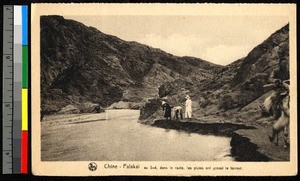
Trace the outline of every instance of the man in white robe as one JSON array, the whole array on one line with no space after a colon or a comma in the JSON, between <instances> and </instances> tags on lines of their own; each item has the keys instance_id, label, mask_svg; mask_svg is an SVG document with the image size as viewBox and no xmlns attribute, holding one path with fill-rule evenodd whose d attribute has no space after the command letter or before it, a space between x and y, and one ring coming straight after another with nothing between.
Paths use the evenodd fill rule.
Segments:
<instances>
[{"instance_id":1,"label":"man in white robe","mask_svg":"<svg viewBox=\"0 0 300 181\"><path fill-rule=\"evenodd\" d=\"M189 95L186 96L185 109L185 117L187 118L191 118L192 116L192 100L191 100Z\"/></svg>"}]
</instances>

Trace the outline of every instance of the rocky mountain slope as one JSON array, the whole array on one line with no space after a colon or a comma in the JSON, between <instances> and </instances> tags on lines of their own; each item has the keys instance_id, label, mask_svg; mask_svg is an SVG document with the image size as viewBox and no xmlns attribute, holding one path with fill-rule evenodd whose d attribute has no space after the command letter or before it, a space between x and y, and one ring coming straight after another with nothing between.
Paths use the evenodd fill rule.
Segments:
<instances>
[{"instance_id":1,"label":"rocky mountain slope","mask_svg":"<svg viewBox=\"0 0 300 181\"><path fill-rule=\"evenodd\" d=\"M92 27L88 27L81 23L71 20L67 20L60 16L42 16L40 21L41 31L41 102L42 114L75 112L99 112L103 107L105 108L120 101L134 103L136 109L151 99L158 97L159 87L165 84L175 84L179 82L182 85L193 85L202 80L208 81L214 79L214 73L223 67L197 58L189 57L180 57L174 56L159 49L154 48L134 42L130 42L122 40L114 36L107 35Z\"/></svg>"},{"instance_id":2,"label":"rocky mountain slope","mask_svg":"<svg viewBox=\"0 0 300 181\"><path fill-rule=\"evenodd\" d=\"M274 33L262 43L256 47L245 57L215 71L215 76L211 79L203 79L194 84L188 85L183 88L173 83L169 84L164 84L159 91L160 99L154 99L148 102L142 109L140 119L144 122L150 123L154 120L162 119L163 114L160 105L161 100L166 100L173 105L184 105L185 95L190 95L193 102L193 111L194 117L202 120L239 122L256 121L260 122L263 118L261 116L259 106L270 93L270 91L262 86L270 82L269 78L271 73L274 69L284 69L282 72L288 80L289 78L289 24ZM283 64L279 65L279 56L283 57L288 61Z\"/></svg>"}]
</instances>

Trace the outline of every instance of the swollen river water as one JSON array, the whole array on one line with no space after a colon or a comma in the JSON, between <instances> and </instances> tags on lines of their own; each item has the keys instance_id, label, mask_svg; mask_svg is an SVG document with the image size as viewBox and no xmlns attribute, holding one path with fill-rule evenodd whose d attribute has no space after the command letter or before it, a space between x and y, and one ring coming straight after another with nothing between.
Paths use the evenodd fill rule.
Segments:
<instances>
[{"instance_id":1,"label":"swollen river water","mask_svg":"<svg viewBox=\"0 0 300 181\"><path fill-rule=\"evenodd\" d=\"M48 117L42 124L42 160L56 160L60 161L69 160L83 160L108 161L112 160L119 161L212 161L233 161L234 159L230 154L230 138L217 136L206 135L202 135L174 130L170 130L137 123L139 115L139 110L108 110L104 113L70 117Z\"/></svg>"}]
</instances>

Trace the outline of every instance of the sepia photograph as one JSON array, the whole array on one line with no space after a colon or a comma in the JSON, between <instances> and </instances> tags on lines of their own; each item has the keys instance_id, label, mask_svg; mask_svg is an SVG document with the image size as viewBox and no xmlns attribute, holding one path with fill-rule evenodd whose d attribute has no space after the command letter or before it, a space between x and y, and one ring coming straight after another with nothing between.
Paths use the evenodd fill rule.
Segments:
<instances>
[{"instance_id":1,"label":"sepia photograph","mask_svg":"<svg viewBox=\"0 0 300 181\"><path fill-rule=\"evenodd\" d=\"M126 8L118 4L110 5L77 4L60 6L45 4L37 4L33 6L32 20L33 46L32 50L33 114L32 128L33 167L34 173L44 175L57 175L61 172L50 165L49 170L40 168L38 164L54 165L60 163L73 166L72 174L65 172L66 175L81 175L78 164L83 163L85 169L82 174L127 175L215 175L253 175L248 170L248 162L266 169L282 164L288 165L285 173L296 174L295 153L297 148L296 87L295 13L294 5L245 5L241 7L232 5L150 5L129 4ZM265 173L281 174L267 169ZM255 13L258 7L262 9L259 14ZM69 8L69 14L61 10ZM281 13L273 15L272 11Z\"/></svg>"}]
</instances>

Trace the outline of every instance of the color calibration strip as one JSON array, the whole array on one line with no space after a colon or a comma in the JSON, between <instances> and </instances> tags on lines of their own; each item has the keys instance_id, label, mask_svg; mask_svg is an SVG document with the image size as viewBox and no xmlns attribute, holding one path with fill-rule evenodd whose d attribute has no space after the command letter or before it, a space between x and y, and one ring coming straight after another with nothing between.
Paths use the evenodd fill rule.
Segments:
<instances>
[{"instance_id":1,"label":"color calibration strip","mask_svg":"<svg viewBox=\"0 0 300 181\"><path fill-rule=\"evenodd\" d=\"M22 6L22 121L21 150L21 173L28 173L28 20L28 6Z\"/></svg>"},{"instance_id":2,"label":"color calibration strip","mask_svg":"<svg viewBox=\"0 0 300 181\"><path fill-rule=\"evenodd\" d=\"M10 174L27 173L28 167L28 37L27 31L28 27L27 21L28 17L28 6L4 6L3 10L3 38L3 66L3 80L6 80L3 83L3 96L5 103L3 100L3 174Z\"/></svg>"}]
</instances>

